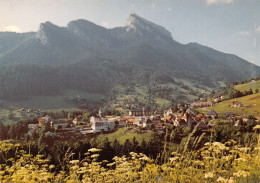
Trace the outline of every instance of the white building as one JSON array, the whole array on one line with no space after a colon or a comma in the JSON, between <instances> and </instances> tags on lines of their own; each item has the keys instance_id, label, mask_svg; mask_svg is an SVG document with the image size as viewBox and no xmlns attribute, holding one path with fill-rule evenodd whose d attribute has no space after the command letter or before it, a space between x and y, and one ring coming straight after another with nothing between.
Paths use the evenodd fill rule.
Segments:
<instances>
[{"instance_id":1,"label":"white building","mask_svg":"<svg viewBox=\"0 0 260 183\"><path fill-rule=\"evenodd\" d=\"M85 128L80 131L82 134L89 134L93 133L93 130L90 128Z\"/></svg>"},{"instance_id":2,"label":"white building","mask_svg":"<svg viewBox=\"0 0 260 183\"><path fill-rule=\"evenodd\" d=\"M164 111L164 116L168 116L173 114L171 107L170 109Z\"/></svg>"},{"instance_id":3,"label":"white building","mask_svg":"<svg viewBox=\"0 0 260 183\"><path fill-rule=\"evenodd\" d=\"M152 126L152 121L150 120L145 120L143 123L143 128L147 128Z\"/></svg>"},{"instance_id":4,"label":"white building","mask_svg":"<svg viewBox=\"0 0 260 183\"><path fill-rule=\"evenodd\" d=\"M115 122L109 121L105 118L96 118L92 116L91 118L90 116L91 127L93 131L93 133L95 133L103 131L107 131L114 130L115 126Z\"/></svg>"},{"instance_id":5,"label":"white building","mask_svg":"<svg viewBox=\"0 0 260 183\"><path fill-rule=\"evenodd\" d=\"M137 116L139 117L135 117L134 125L141 126L143 126L143 122L147 120L146 118L142 116Z\"/></svg>"}]
</instances>

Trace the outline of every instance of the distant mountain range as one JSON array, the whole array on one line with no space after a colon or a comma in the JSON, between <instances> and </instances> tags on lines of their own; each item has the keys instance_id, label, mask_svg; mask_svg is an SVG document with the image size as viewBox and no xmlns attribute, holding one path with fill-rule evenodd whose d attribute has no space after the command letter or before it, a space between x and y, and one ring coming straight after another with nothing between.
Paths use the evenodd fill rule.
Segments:
<instances>
[{"instance_id":1,"label":"distant mountain range","mask_svg":"<svg viewBox=\"0 0 260 183\"><path fill-rule=\"evenodd\" d=\"M195 92L190 95L195 95L197 91L195 87L199 86L208 89L218 87L220 83L226 83L243 80L260 75L260 67L250 63L234 55L220 52L208 47L200 45L196 43L181 44L173 40L170 32L163 27L153 23L131 12L128 18L125 26L108 29L82 19L69 22L66 27L60 27L49 22L41 23L37 32L22 33L0 32L0 97L8 99L12 98L16 99L33 96L41 95L58 94L67 89L73 89L90 92L96 92L110 94L114 87L121 86L124 88L146 86L148 90L156 91L160 93L158 89L154 89L158 86L166 86L171 89L169 95L173 92L185 94L190 91L181 89L187 87Z\"/></svg>"}]
</instances>

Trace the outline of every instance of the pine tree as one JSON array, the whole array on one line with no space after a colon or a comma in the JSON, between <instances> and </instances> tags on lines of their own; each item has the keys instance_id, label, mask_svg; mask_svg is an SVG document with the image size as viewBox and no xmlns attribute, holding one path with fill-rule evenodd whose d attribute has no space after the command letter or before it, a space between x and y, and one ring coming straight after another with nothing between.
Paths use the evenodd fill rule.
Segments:
<instances>
[{"instance_id":1,"label":"pine tree","mask_svg":"<svg viewBox=\"0 0 260 183\"><path fill-rule=\"evenodd\" d=\"M114 150L117 155L121 155L122 151L122 147L116 138L113 142L112 146Z\"/></svg>"},{"instance_id":2,"label":"pine tree","mask_svg":"<svg viewBox=\"0 0 260 183\"><path fill-rule=\"evenodd\" d=\"M132 144L130 140L128 139L127 138L123 146L123 153L126 155L130 154L128 153L131 152L133 144L132 146Z\"/></svg>"},{"instance_id":3,"label":"pine tree","mask_svg":"<svg viewBox=\"0 0 260 183\"><path fill-rule=\"evenodd\" d=\"M111 146L109 141L108 138L105 138L104 142L103 143L101 149L102 147L101 155L102 159L103 159L111 161L115 154L114 150Z\"/></svg>"},{"instance_id":4,"label":"pine tree","mask_svg":"<svg viewBox=\"0 0 260 183\"><path fill-rule=\"evenodd\" d=\"M138 140L137 142L135 135L134 138L132 140L132 150L133 152L137 152L138 146L139 145Z\"/></svg>"},{"instance_id":5,"label":"pine tree","mask_svg":"<svg viewBox=\"0 0 260 183\"><path fill-rule=\"evenodd\" d=\"M143 139L140 146L140 152L144 152L142 153L147 154L147 144L145 140Z\"/></svg>"}]
</instances>

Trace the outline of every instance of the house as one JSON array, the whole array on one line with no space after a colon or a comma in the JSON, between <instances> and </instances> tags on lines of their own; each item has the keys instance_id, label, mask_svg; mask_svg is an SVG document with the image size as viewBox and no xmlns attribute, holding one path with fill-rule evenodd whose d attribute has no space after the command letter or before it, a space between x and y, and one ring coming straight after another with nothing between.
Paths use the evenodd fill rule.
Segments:
<instances>
[{"instance_id":1,"label":"house","mask_svg":"<svg viewBox=\"0 0 260 183\"><path fill-rule=\"evenodd\" d=\"M63 129L68 127L68 124L64 122L63 123L51 122L51 127L56 130L59 129ZM69 128L71 127L70 125Z\"/></svg>"},{"instance_id":2,"label":"house","mask_svg":"<svg viewBox=\"0 0 260 183\"><path fill-rule=\"evenodd\" d=\"M242 121L243 123L247 123L249 120L253 120L254 121L258 119L250 115L245 115L245 114L241 116Z\"/></svg>"},{"instance_id":3,"label":"house","mask_svg":"<svg viewBox=\"0 0 260 183\"><path fill-rule=\"evenodd\" d=\"M197 101L198 102L194 102L191 104L190 105L191 108L195 108L208 107L212 107L213 105L213 103L208 101L207 102L203 102Z\"/></svg>"},{"instance_id":4,"label":"house","mask_svg":"<svg viewBox=\"0 0 260 183\"><path fill-rule=\"evenodd\" d=\"M249 120L249 116L247 115L242 115L242 118L243 122L247 122Z\"/></svg>"},{"instance_id":5,"label":"house","mask_svg":"<svg viewBox=\"0 0 260 183\"><path fill-rule=\"evenodd\" d=\"M185 111L189 114L195 116L195 112L189 108Z\"/></svg>"},{"instance_id":6,"label":"house","mask_svg":"<svg viewBox=\"0 0 260 183\"><path fill-rule=\"evenodd\" d=\"M150 116L151 114L151 112L147 110L143 109L144 110L130 110L129 112L129 116Z\"/></svg>"},{"instance_id":7,"label":"house","mask_svg":"<svg viewBox=\"0 0 260 183\"><path fill-rule=\"evenodd\" d=\"M242 118L243 122L248 122L249 120L253 120L257 122L259 120L255 117L250 115L243 115Z\"/></svg>"},{"instance_id":8,"label":"house","mask_svg":"<svg viewBox=\"0 0 260 183\"><path fill-rule=\"evenodd\" d=\"M31 138L33 134L39 127L39 125L37 124L28 124L28 130L29 128L28 133L28 134Z\"/></svg>"},{"instance_id":9,"label":"house","mask_svg":"<svg viewBox=\"0 0 260 183\"><path fill-rule=\"evenodd\" d=\"M115 121L116 126L119 127L123 127L127 125L127 119L125 118L120 118L120 119Z\"/></svg>"},{"instance_id":10,"label":"house","mask_svg":"<svg viewBox=\"0 0 260 183\"><path fill-rule=\"evenodd\" d=\"M118 124L119 127L123 127L126 126L127 122L125 121L119 121Z\"/></svg>"},{"instance_id":11,"label":"house","mask_svg":"<svg viewBox=\"0 0 260 183\"><path fill-rule=\"evenodd\" d=\"M232 106L230 107L243 107L244 105L240 102L238 100L234 100L232 103Z\"/></svg>"},{"instance_id":12,"label":"house","mask_svg":"<svg viewBox=\"0 0 260 183\"><path fill-rule=\"evenodd\" d=\"M146 121L146 118L142 116L137 116L139 117L135 117L134 125L139 126L141 126L142 127L144 122Z\"/></svg>"},{"instance_id":13,"label":"house","mask_svg":"<svg viewBox=\"0 0 260 183\"><path fill-rule=\"evenodd\" d=\"M90 127L89 129L85 129L80 131L81 133L85 135L86 134L92 134L93 132L93 131Z\"/></svg>"},{"instance_id":14,"label":"house","mask_svg":"<svg viewBox=\"0 0 260 183\"><path fill-rule=\"evenodd\" d=\"M240 120L236 120L234 124L234 126L239 126Z\"/></svg>"},{"instance_id":15,"label":"house","mask_svg":"<svg viewBox=\"0 0 260 183\"><path fill-rule=\"evenodd\" d=\"M194 118L193 116L193 120L197 123L201 122L205 124L207 121L204 115L205 114L200 114L196 115Z\"/></svg>"},{"instance_id":16,"label":"house","mask_svg":"<svg viewBox=\"0 0 260 183\"><path fill-rule=\"evenodd\" d=\"M90 127L81 127L80 129L80 133L85 134L83 135L88 134L92 134L93 132L92 128Z\"/></svg>"},{"instance_id":17,"label":"house","mask_svg":"<svg viewBox=\"0 0 260 183\"><path fill-rule=\"evenodd\" d=\"M172 115L166 115L168 116L164 116L162 119L163 122L165 123L174 121L176 117Z\"/></svg>"},{"instance_id":18,"label":"house","mask_svg":"<svg viewBox=\"0 0 260 183\"><path fill-rule=\"evenodd\" d=\"M124 124L124 123L129 126L132 126L133 125L135 121L135 117L131 117L127 116L125 117L123 117L118 120L120 122L118 123Z\"/></svg>"},{"instance_id":19,"label":"house","mask_svg":"<svg viewBox=\"0 0 260 183\"><path fill-rule=\"evenodd\" d=\"M161 116L156 114L152 115L150 117L151 120L160 120L161 118Z\"/></svg>"},{"instance_id":20,"label":"house","mask_svg":"<svg viewBox=\"0 0 260 183\"><path fill-rule=\"evenodd\" d=\"M236 115L232 112L228 112L225 117L226 120L230 122L235 122L236 120L236 116L235 118Z\"/></svg>"},{"instance_id":21,"label":"house","mask_svg":"<svg viewBox=\"0 0 260 183\"><path fill-rule=\"evenodd\" d=\"M173 114L172 109L170 107L169 109L164 111L164 116L169 116Z\"/></svg>"},{"instance_id":22,"label":"house","mask_svg":"<svg viewBox=\"0 0 260 183\"><path fill-rule=\"evenodd\" d=\"M152 122L150 119L147 119L147 120L143 122L143 128L147 128L151 127L153 123Z\"/></svg>"},{"instance_id":23,"label":"house","mask_svg":"<svg viewBox=\"0 0 260 183\"><path fill-rule=\"evenodd\" d=\"M174 121L174 126L179 127L177 128L181 128L189 125L187 123L184 119L179 118Z\"/></svg>"},{"instance_id":24,"label":"house","mask_svg":"<svg viewBox=\"0 0 260 183\"><path fill-rule=\"evenodd\" d=\"M212 98L213 102L217 103L221 100L218 98L213 98L213 100Z\"/></svg>"},{"instance_id":25,"label":"house","mask_svg":"<svg viewBox=\"0 0 260 183\"><path fill-rule=\"evenodd\" d=\"M105 118L100 117L96 118L93 115L91 118L90 116L91 127L93 131L93 133L99 133L97 132L107 131L114 130L115 126L115 122L110 122Z\"/></svg>"},{"instance_id":26,"label":"house","mask_svg":"<svg viewBox=\"0 0 260 183\"><path fill-rule=\"evenodd\" d=\"M212 110L208 112L207 115L208 116L212 117L213 118L217 118L218 117L218 113L216 111Z\"/></svg>"},{"instance_id":27,"label":"house","mask_svg":"<svg viewBox=\"0 0 260 183\"><path fill-rule=\"evenodd\" d=\"M39 125L41 127L45 126L46 124L46 123L50 122L49 123L53 122L53 118L52 118L47 115L44 117L42 117L38 119Z\"/></svg>"},{"instance_id":28,"label":"house","mask_svg":"<svg viewBox=\"0 0 260 183\"><path fill-rule=\"evenodd\" d=\"M50 122L51 127L56 130L59 129L63 129L69 126L70 129L71 126L65 121L60 119L58 120L54 120Z\"/></svg>"},{"instance_id":29,"label":"house","mask_svg":"<svg viewBox=\"0 0 260 183\"><path fill-rule=\"evenodd\" d=\"M186 122L186 125L191 126L192 126L192 125L195 121L190 114L186 112L187 113L183 113L185 114L180 118Z\"/></svg>"},{"instance_id":30,"label":"house","mask_svg":"<svg viewBox=\"0 0 260 183\"><path fill-rule=\"evenodd\" d=\"M74 119L72 122L75 126L78 124L78 118L77 117L75 118Z\"/></svg>"},{"instance_id":31,"label":"house","mask_svg":"<svg viewBox=\"0 0 260 183\"><path fill-rule=\"evenodd\" d=\"M130 126L134 125L135 121L135 118L127 118L127 125Z\"/></svg>"}]
</instances>

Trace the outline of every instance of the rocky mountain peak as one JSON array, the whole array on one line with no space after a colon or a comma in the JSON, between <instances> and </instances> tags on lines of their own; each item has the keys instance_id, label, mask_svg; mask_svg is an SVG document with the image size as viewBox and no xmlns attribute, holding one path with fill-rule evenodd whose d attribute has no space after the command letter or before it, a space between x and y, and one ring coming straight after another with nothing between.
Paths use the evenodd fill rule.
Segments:
<instances>
[{"instance_id":1,"label":"rocky mountain peak","mask_svg":"<svg viewBox=\"0 0 260 183\"><path fill-rule=\"evenodd\" d=\"M91 34L95 35L95 33L106 30L106 28L99 26L89 21L82 19L78 19L80 20L75 20L68 23L67 28L75 34L77 34L79 36L89 37L88 33L89 34Z\"/></svg>"},{"instance_id":2,"label":"rocky mountain peak","mask_svg":"<svg viewBox=\"0 0 260 183\"><path fill-rule=\"evenodd\" d=\"M134 13L130 13L127 20L125 28L126 27L127 32L132 32L137 34L141 36L143 36L146 34L150 34L170 38L172 39L171 34L170 32L163 27L154 23L151 22L139 16Z\"/></svg>"},{"instance_id":3,"label":"rocky mountain peak","mask_svg":"<svg viewBox=\"0 0 260 183\"><path fill-rule=\"evenodd\" d=\"M52 23L48 21L44 23L41 23L37 32L37 35L36 35L39 40L40 40L43 45L49 44L48 43L49 40L48 36L48 32L52 32L54 30L58 28L58 26L57 26Z\"/></svg>"}]
</instances>

